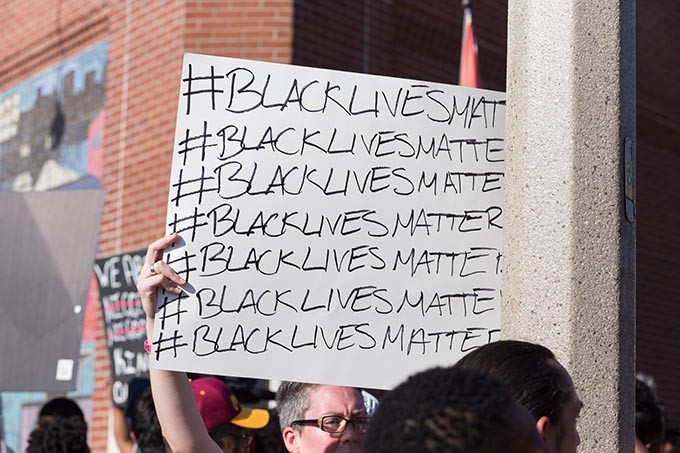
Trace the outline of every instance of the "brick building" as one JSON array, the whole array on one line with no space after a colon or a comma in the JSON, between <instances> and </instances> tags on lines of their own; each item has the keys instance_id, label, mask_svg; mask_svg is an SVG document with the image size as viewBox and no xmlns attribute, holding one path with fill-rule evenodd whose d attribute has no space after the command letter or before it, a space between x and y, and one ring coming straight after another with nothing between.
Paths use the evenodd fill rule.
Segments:
<instances>
[{"instance_id":1,"label":"brick building","mask_svg":"<svg viewBox=\"0 0 680 453\"><path fill-rule=\"evenodd\" d=\"M183 52L194 52L450 83L457 82L462 14L459 0L338 0L331 2L316 0L221 0L187 1L26 0L6 2L2 7L0 62L0 94L51 67L72 59L95 46L106 45L105 88L92 95L102 97L104 123L100 169L84 168L80 175L96 177L108 193L100 236L99 256L140 249L163 233L178 87ZM680 426L680 362L676 359L680 346L680 303L671 283L680 265L680 241L674 233L680 189L680 153L674 145L680 140L680 90L674 70L680 63L680 6L671 0L651 0L638 9L638 257L637 294L638 305L637 368L654 376L672 423ZM484 88L505 91L507 2L476 1L474 15ZM96 339L92 409L91 450L106 451L110 399L107 389L109 366L100 313L95 311ZM94 285L90 299L97 300Z\"/></svg>"}]
</instances>

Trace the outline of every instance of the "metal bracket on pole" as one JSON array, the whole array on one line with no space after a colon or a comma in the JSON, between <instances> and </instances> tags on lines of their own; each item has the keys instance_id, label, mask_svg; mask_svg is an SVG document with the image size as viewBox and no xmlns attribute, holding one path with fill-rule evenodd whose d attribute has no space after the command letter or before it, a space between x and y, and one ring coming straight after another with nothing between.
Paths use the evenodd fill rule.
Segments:
<instances>
[{"instance_id":1,"label":"metal bracket on pole","mask_svg":"<svg viewBox=\"0 0 680 453\"><path fill-rule=\"evenodd\" d=\"M635 193L636 189L635 152L632 140L627 136L624 141L624 170L625 192L625 212L627 220L633 224L635 221Z\"/></svg>"}]
</instances>

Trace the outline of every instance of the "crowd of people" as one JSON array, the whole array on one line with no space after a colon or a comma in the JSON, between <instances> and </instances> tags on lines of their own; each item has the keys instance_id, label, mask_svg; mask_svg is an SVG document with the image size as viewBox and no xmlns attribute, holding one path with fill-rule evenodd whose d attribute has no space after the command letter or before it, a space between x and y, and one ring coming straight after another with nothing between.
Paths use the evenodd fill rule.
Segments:
<instances>
[{"instance_id":1,"label":"crowd of people","mask_svg":"<svg viewBox=\"0 0 680 453\"><path fill-rule=\"evenodd\" d=\"M150 369L150 381L131 391L127 406L117 412L115 424L118 444L122 453L190 452L239 453L280 452L303 453L349 453L362 451L372 453L441 452L518 453L575 452L581 440L577 428L577 420L583 406L571 376L548 348L532 343L505 340L488 344L471 352L455 365L430 369L416 374L377 400L365 390L349 387L283 381L277 392L275 410L254 409L243 406L224 380L211 376L191 379L183 372ZM43 409L29 440L28 452L87 452L87 427L80 409L70 400L62 398L49 402ZM669 428L653 385L638 377L636 391L636 452L669 453L674 451L673 438L678 433ZM178 238L170 234L150 245L143 270L138 280L138 288L147 317L147 335L153 337L156 294L160 287L177 294L184 282L162 259L163 250Z\"/></svg>"}]
</instances>

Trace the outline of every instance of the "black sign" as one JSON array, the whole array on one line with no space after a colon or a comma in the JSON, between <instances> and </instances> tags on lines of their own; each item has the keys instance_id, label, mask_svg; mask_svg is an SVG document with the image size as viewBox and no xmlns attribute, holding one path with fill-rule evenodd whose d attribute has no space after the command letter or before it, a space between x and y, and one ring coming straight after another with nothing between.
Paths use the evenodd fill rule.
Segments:
<instances>
[{"instance_id":1,"label":"black sign","mask_svg":"<svg viewBox=\"0 0 680 453\"><path fill-rule=\"evenodd\" d=\"M112 400L117 407L124 407L128 397L128 383L136 377L148 377L149 357L142 347L146 334L146 319L140 298L136 288L136 281L144 262L145 250L102 258L95 261L94 270L98 280L101 306L105 325L107 346L109 350L112 378Z\"/></svg>"}]
</instances>

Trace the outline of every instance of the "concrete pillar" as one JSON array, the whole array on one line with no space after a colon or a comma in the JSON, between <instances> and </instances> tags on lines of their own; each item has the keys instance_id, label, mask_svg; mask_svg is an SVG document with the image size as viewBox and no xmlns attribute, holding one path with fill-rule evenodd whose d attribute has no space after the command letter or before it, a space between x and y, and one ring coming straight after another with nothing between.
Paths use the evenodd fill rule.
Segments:
<instances>
[{"instance_id":1,"label":"concrete pillar","mask_svg":"<svg viewBox=\"0 0 680 453\"><path fill-rule=\"evenodd\" d=\"M633 452L634 418L635 293L635 227L625 211L624 146L627 137L635 144L635 0L510 0L508 21L507 116L507 157L502 330L505 339L522 339L548 345L573 376L579 394L585 405L579 425L582 452ZM635 192L630 177L627 193ZM629 175L634 169L634 159L628 164Z\"/></svg>"}]
</instances>

